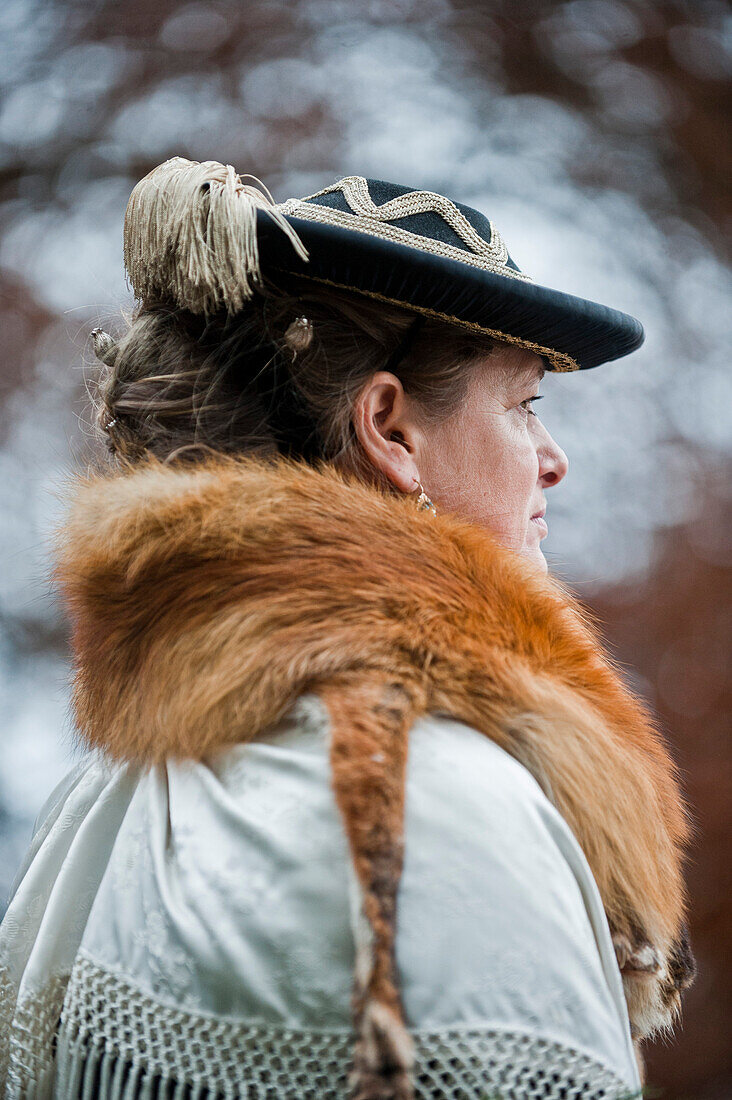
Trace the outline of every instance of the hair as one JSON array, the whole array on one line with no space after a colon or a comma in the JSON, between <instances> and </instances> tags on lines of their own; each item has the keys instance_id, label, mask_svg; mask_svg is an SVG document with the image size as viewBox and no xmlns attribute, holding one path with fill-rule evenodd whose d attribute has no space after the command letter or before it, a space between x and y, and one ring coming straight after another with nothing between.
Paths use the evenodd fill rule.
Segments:
<instances>
[{"instance_id":1,"label":"hair","mask_svg":"<svg viewBox=\"0 0 732 1100\"><path fill-rule=\"evenodd\" d=\"M289 450L277 432L284 407L309 434L309 458L326 460L364 476L383 480L371 467L359 443L352 420L354 402L368 379L391 363L417 316L414 312L352 293L298 280L286 290L268 287L234 314L222 313L207 317L164 302L142 302L128 320L128 328L115 343L108 339L97 340L97 354L107 366L98 382L97 419L114 458L131 464L151 454L165 461L198 459L206 453L275 455ZM466 398L473 368L491 354L500 340L427 318L404 356L392 369L415 404L421 424L437 424L455 412Z\"/></svg>"}]
</instances>

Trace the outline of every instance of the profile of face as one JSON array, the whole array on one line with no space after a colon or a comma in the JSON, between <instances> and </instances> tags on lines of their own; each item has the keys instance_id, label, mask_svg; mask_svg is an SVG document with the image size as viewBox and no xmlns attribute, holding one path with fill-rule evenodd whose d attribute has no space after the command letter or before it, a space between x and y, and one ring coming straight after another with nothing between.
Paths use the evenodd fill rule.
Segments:
<instances>
[{"instance_id":1,"label":"profile of face","mask_svg":"<svg viewBox=\"0 0 732 1100\"><path fill-rule=\"evenodd\" d=\"M420 482L439 512L449 512L489 529L506 545L525 556L546 574L547 564L540 545L549 530L542 516L546 508L545 490L561 482L568 469L568 459L541 422L530 400L537 396L544 369L539 356L523 348L500 345L472 372L465 400L454 414L440 423L425 426L397 377L388 372L376 372L361 392L354 408L354 428L369 459L401 492L415 493Z\"/></svg>"}]
</instances>

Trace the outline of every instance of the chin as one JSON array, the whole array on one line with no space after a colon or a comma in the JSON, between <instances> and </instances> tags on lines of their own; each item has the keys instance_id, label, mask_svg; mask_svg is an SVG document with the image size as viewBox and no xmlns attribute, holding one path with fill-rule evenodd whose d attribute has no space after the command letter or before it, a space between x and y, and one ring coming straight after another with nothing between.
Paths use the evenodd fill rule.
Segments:
<instances>
[{"instance_id":1,"label":"chin","mask_svg":"<svg viewBox=\"0 0 732 1100\"><path fill-rule=\"evenodd\" d=\"M524 548L523 554L528 561L540 572L546 575L548 572L548 563L543 553L539 547Z\"/></svg>"}]
</instances>

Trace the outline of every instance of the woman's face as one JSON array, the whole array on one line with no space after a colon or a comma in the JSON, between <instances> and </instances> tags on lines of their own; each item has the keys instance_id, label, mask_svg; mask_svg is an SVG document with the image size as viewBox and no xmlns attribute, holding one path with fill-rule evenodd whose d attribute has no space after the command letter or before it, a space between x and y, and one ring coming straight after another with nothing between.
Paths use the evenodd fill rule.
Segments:
<instances>
[{"instance_id":1,"label":"woman's face","mask_svg":"<svg viewBox=\"0 0 732 1100\"><path fill-rule=\"evenodd\" d=\"M547 533L546 522L532 518L546 509L545 490L559 483L567 472L568 459L532 410L531 398L537 395L544 370L541 358L525 349L502 346L473 372L466 400L447 422L423 429L415 440L414 461L420 472L416 475L438 510L454 513L491 530L507 545L530 559L545 573L548 565L539 545Z\"/></svg>"},{"instance_id":2,"label":"woman's face","mask_svg":"<svg viewBox=\"0 0 732 1100\"><path fill-rule=\"evenodd\" d=\"M537 395L544 369L541 357L525 349L502 344L472 370L467 395L457 412L446 420L426 426L415 401L406 394L400 380L391 372L376 372L357 395L353 412L353 425L367 460L400 491L417 495L419 481L439 512L450 512L490 530L509 547L529 558L545 574L548 566L539 545L547 533L546 524L532 518L545 510L545 490L559 483L567 472L568 459L531 409L531 399Z\"/></svg>"}]
</instances>

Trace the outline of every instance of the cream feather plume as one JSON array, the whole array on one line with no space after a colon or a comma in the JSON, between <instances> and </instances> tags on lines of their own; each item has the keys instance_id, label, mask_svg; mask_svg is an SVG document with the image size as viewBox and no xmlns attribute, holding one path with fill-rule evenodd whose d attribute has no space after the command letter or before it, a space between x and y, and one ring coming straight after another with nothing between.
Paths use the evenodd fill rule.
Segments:
<instances>
[{"instance_id":1,"label":"cream feather plume","mask_svg":"<svg viewBox=\"0 0 732 1100\"><path fill-rule=\"evenodd\" d=\"M278 208L266 188L244 183L234 167L214 161L198 162L175 156L155 168L136 184L128 201L124 225L124 262L135 298L169 299L197 314L210 314L223 308L236 313L262 283L257 236L257 211L264 211L289 239L298 255L306 261L309 254L296 232Z\"/></svg>"}]
</instances>

